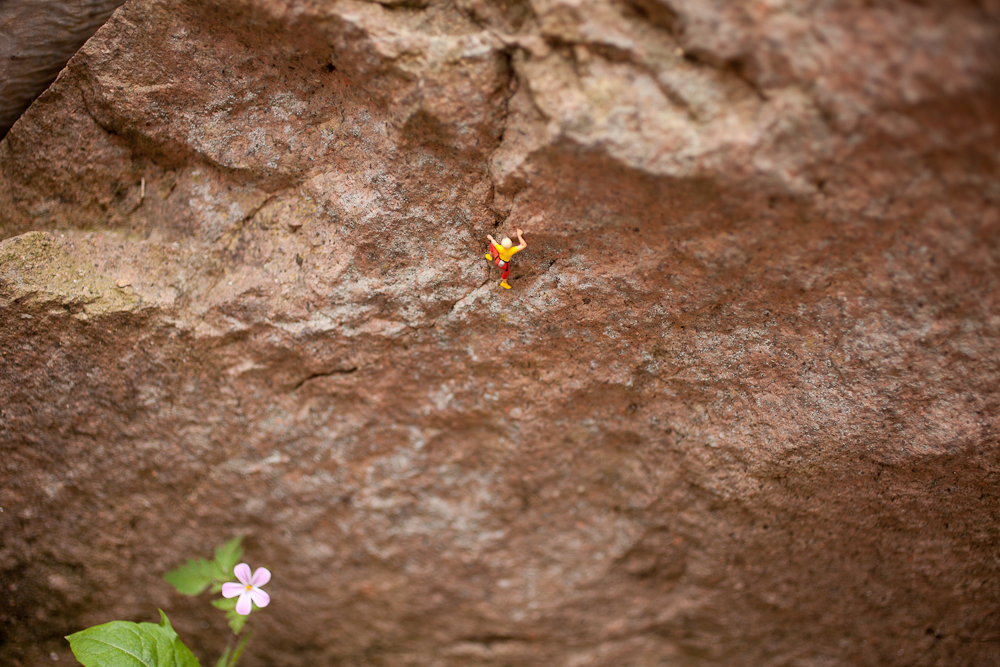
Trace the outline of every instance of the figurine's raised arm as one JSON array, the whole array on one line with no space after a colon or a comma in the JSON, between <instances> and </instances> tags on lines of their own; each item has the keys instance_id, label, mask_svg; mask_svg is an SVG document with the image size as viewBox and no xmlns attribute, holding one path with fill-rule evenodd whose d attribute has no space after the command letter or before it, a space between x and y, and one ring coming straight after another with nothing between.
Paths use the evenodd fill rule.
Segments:
<instances>
[{"instance_id":1,"label":"figurine's raised arm","mask_svg":"<svg viewBox=\"0 0 1000 667\"><path fill-rule=\"evenodd\" d=\"M517 247L518 251L523 250L527 247L527 244L523 238L521 229L517 228L515 231L518 238L519 244Z\"/></svg>"}]
</instances>

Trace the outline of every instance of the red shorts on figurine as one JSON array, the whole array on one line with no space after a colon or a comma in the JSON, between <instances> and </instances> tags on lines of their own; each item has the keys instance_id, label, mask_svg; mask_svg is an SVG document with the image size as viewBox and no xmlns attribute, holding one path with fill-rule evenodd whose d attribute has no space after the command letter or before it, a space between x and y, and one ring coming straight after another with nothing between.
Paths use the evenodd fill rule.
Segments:
<instances>
[{"instance_id":1,"label":"red shorts on figurine","mask_svg":"<svg viewBox=\"0 0 1000 667\"><path fill-rule=\"evenodd\" d=\"M491 243L491 250L494 257L493 263L502 270L502 281L506 281L509 276L510 270L510 262L502 260L500 257L499 248L495 245Z\"/></svg>"}]
</instances>

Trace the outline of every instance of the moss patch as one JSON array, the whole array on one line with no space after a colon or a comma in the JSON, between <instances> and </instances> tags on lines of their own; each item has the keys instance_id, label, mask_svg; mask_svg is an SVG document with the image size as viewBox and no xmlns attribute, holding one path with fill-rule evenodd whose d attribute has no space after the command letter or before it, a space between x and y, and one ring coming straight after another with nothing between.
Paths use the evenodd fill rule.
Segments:
<instances>
[{"instance_id":1,"label":"moss patch","mask_svg":"<svg viewBox=\"0 0 1000 667\"><path fill-rule=\"evenodd\" d=\"M141 299L129 287L118 287L112 279L94 270L91 265L79 261L66 252L58 239L45 232L31 232L0 242L0 308L18 304L76 306L77 315L83 317L136 310Z\"/></svg>"}]
</instances>

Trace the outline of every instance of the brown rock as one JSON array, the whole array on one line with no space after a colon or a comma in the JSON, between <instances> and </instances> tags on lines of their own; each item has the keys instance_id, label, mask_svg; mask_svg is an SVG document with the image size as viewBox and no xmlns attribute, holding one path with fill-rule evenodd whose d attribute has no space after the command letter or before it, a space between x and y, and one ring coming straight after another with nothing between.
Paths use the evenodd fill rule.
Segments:
<instances>
[{"instance_id":1,"label":"brown rock","mask_svg":"<svg viewBox=\"0 0 1000 667\"><path fill-rule=\"evenodd\" d=\"M153 620L159 605L206 665L221 651L224 623L206 601L179 598L159 576L236 534L246 534L247 560L275 573L246 665L985 665L997 663L998 425L1000 210L1000 7L995 3L780 3L545 1L530 3L304 3L141 0L122 7L0 144L0 471L0 576L10 596L0 612L3 664L34 665L71 657L61 635L114 618ZM485 234L509 233L522 226L530 247L514 259L513 290L504 291L484 260Z\"/></svg>"},{"instance_id":2,"label":"brown rock","mask_svg":"<svg viewBox=\"0 0 1000 667\"><path fill-rule=\"evenodd\" d=\"M51 84L70 58L106 21L113 11L123 4L123 0L5 0L0 7L0 140L4 136L29 105Z\"/></svg>"}]
</instances>

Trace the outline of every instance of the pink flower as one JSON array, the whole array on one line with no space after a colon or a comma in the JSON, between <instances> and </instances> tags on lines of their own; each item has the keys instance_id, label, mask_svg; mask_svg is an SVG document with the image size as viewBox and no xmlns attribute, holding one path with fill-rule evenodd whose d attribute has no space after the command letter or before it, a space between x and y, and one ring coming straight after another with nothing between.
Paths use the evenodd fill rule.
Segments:
<instances>
[{"instance_id":1,"label":"pink flower","mask_svg":"<svg viewBox=\"0 0 1000 667\"><path fill-rule=\"evenodd\" d=\"M234 569L234 574L240 583L229 582L222 585L222 593L225 598L231 598L239 596L235 609L238 614L247 615L252 611L251 601L259 607L263 608L269 604L270 598L260 587L267 583L272 576L268 569L262 567L257 569L251 577L251 568L246 563L240 563Z\"/></svg>"}]
</instances>

